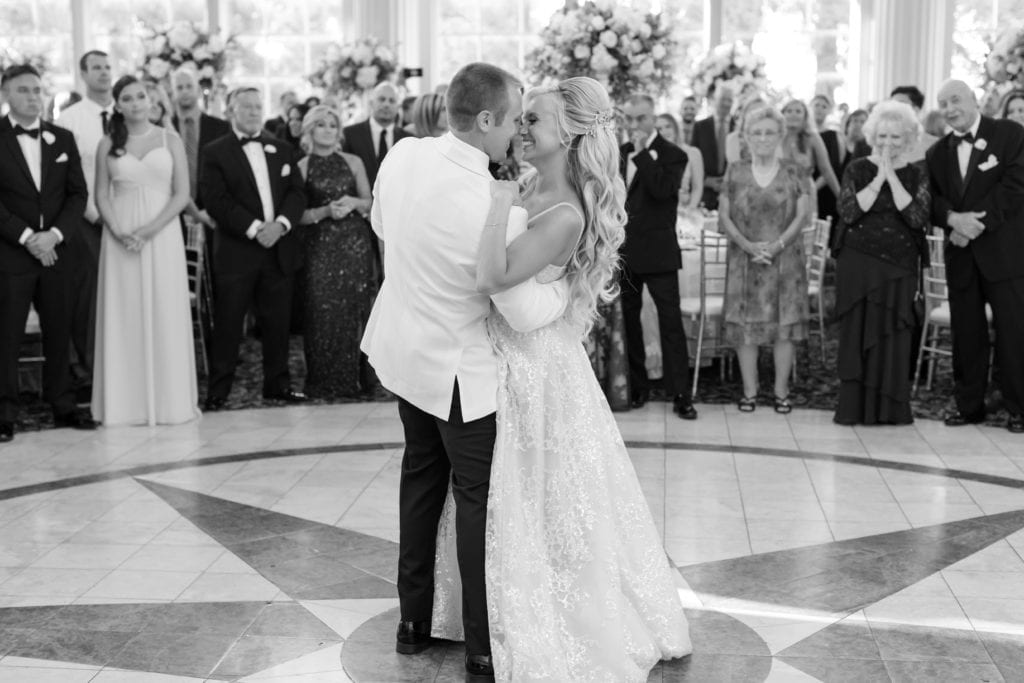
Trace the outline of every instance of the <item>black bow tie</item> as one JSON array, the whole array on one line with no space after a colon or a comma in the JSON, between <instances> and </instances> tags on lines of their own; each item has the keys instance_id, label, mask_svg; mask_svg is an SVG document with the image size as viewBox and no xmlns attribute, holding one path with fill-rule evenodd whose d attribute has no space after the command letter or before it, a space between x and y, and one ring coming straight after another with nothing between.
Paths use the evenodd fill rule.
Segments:
<instances>
[{"instance_id":1,"label":"black bow tie","mask_svg":"<svg viewBox=\"0 0 1024 683\"><path fill-rule=\"evenodd\" d=\"M248 137L244 136L239 139L240 143L243 147L248 144L253 143L259 144L261 142L259 134L254 136L250 136Z\"/></svg>"},{"instance_id":2,"label":"black bow tie","mask_svg":"<svg viewBox=\"0 0 1024 683\"><path fill-rule=\"evenodd\" d=\"M34 139L38 139L40 134L40 128L26 129L19 125L16 125L14 129L16 136L27 135Z\"/></svg>"},{"instance_id":3,"label":"black bow tie","mask_svg":"<svg viewBox=\"0 0 1024 683\"><path fill-rule=\"evenodd\" d=\"M976 139L972 132L968 131L968 132L961 136L961 135L954 134L953 140L954 146L957 146L963 142L966 142L973 145Z\"/></svg>"}]
</instances>

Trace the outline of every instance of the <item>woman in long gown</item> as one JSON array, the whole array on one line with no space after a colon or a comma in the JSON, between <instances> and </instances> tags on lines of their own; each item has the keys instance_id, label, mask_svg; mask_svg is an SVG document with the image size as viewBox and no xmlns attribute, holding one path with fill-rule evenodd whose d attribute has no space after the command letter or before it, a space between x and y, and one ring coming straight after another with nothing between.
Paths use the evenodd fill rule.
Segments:
<instances>
[{"instance_id":1,"label":"woman in long gown","mask_svg":"<svg viewBox=\"0 0 1024 683\"><path fill-rule=\"evenodd\" d=\"M98 284L95 359L92 404L93 416L106 425L179 424L199 416L192 323L183 240L177 217L189 202L189 180L183 143L175 133L148 122L151 103L144 84L132 76L124 76L114 85L115 112L111 119L111 134L102 140L97 151L96 203L105 227L101 243Z\"/></svg>"},{"instance_id":2,"label":"woman in long gown","mask_svg":"<svg viewBox=\"0 0 1024 683\"><path fill-rule=\"evenodd\" d=\"M643 682L659 659L683 656L691 651L688 628L669 562L620 434L581 342L595 315L598 301L611 297L618 248L624 237L624 186L618 172L619 154L613 130L613 111L604 88L592 78L572 78L528 94L521 127L526 158L538 169L539 181L522 202L530 215L529 229L506 247L508 210L519 197L517 185L498 181L480 248L478 290L492 294L534 277L544 283L566 277L571 299L562 319L528 334L515 332L496 311L488 320L488 331L499 358L498 427L489 492L485 567L491 646L497 681L594 681ZM460 621L443 610L456 602L448 591L449 570L435 584L435 633ZM439 573L454 564L441 538Z\"/></svg>"},{"instance_id":3,"label":"woman in long gown","mask_svg":"<svg viewBox=\"0 0 1024 683\"><path fill-rule=\"evenodd\" d=\"M837 252L837 314L840 326L838 362L840 389L834 421L840 424L910 424L913 420L910 399L910 369L915 323L913 304L918 284L920 258L926 255L924 244L929 221L930 199L927 174L916 164L907 163L906 152L913 150L920 136L920 125L910 105L890 101L877 104L864 128L873 150L872 156L852 161L844 176L839 209L846 228Z\"/></svg>"},{"instance_id":4,"label":"woman in long gown","mask_svg":"<svg viewBox=\"0 0 1024 683\"><path fill-rule=\"evenodd\" d=\"M369 209L371 197L367 176L359 157L340 151L342 141L340 115L327 105L318 105L307 113L302 126L302 146L309 153L298 164L305 178L309 207L302 216L306 277L304 331L304 343L307 372L305 393L314 398L354 398L372 389L372 373L358 347L377 291L372 231L362 213Z\"/></svg>"}]
</instances>

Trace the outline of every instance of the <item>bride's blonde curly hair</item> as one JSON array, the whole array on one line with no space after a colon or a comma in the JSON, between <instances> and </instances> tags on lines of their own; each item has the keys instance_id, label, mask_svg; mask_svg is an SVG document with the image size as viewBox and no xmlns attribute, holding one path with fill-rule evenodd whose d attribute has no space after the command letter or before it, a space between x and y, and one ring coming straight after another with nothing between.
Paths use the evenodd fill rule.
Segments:
<instances>
[{"instance_id":1,"label":"bride's blonde curly hair","mask_svg":"<svg viewBox=\"0 0 1024 683\"><path fill-rule=\"evenodd\" d=\"M595 319L598 300L611 301L618 294L617 275L619 260L618 251L625 238L625 187L620 175L620 155L614 127L615 123L614 112L606 90L598 81L587 77L573 77L561 81L555 85L532 89L527 94L527 100L545 94L553 94L556 104L556 120L562 142L567 151L568 178L583 208L584 226L580 239L567 265L570 298L567 313L568 319L588 331Z\"/></svg>"}]
</instances>

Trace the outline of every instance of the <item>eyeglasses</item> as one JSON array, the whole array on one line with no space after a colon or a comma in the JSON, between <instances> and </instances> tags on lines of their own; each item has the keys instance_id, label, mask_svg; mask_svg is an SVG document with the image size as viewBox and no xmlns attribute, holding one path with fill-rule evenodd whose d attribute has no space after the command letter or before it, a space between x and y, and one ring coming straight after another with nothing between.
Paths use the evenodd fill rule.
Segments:
<instances>
[{"instance_id":1,"label":"eyeglasses","mask_svg":"<svg viewBox=\"0 0 1024 683\"><path fill-rule=\"evenodd\" d=\"M779 136L779 132L770 130L764 130L762 131L753 131L748 133L747 136L751 138L773 138Z\"/></svg>"}]
</instances>

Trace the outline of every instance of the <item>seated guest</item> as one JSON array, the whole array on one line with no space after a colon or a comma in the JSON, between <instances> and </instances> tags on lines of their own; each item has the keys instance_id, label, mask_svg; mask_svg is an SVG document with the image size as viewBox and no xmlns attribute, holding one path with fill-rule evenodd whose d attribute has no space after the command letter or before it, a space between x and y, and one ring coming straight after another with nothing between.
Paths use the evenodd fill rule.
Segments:
<instances>
[{"instance_id":1,"label":"seated guest","mask_svg":"<svg viewBox=\"0 0 1024 683\"><path fill-rule=\"evenodd\" d=\"M702 202L706 208L713 210L718 206L718 196L726 166L726 139L731 129L731 113L733 102L733 93L729 87L720 84L715 91L715 106L713 116L697 121L694 125L692 144L700 150L702 157L705 174L704 189Z\"/></svg>"},{"instance_id":2,"label":"seated guest","mask_svg":"<svg viewBox=\"0 0 1024 683\"><path fill-rule=\"evenodd\" d=\"M927 174L919 165L908 163L907 153L915 148L921 130L915 112L906 104L890 101L877 104L865 125L865 136L873 151L871 156L852 161L844 176L839 208L845 226L837 257L837 313L840 323L838 369L840 392L834 420L840 424L908 424L913 421L910 403L910 362L915 320L913 310L930 211L930 199Z\"/></svg>"},{"instance_id":3,"label":"seated guest","mask_svg":"<svg viewBox=\"0 0 1024 683\"><path fill-rule=\"evenodd\" d=\"M0 137L6 146L0 160L0 350L0 442L12 441L19 410L18 359L30 305L34 302L39 314L44 357L43 376L44 399L51 405L56 426L95 430L96 424L89 413L77 410L70 382L69 359L71 335L73 270L67 242L76 239L89 194L72 132L40 120L43 106L41 76L29 64L9 67L0 78L0 92L10 111L0 122Z\"/></svg>"},{"instance_id":4,"label":"seated guest","mask_svg":"<svg viewBox=\"0 0 1024 683\"><path fill-rule=\"evenodd\" d=\"M149 122L150 105L144 84L133 76L124 76L113 85L115 108L109 135L103 138L97 152L96 203L105 227L101 245L96 334L96 361L92 397L93 415L105 425L181 424L199 416L194 347L184 245L177 217L190 201L185 149L177 134Z\"/></svg>"},{"instance_id":5,"label":"seated guest","mask_svg":"<svg viewBox=\"0 0 1024 683\"><path fill-rule=\"evenodd\" d=\"M411 112L411 122L413 126L413 134L419 137L439 137L448 131L448 124L444 96L433 94L426 94L417 98Z\"/></svg>"},{"instance_id":6,"label":"seated guest","mask_svg":"<svg viewBox=\"0 0 1024 683\"><path fill-rule=\"evenodd\" d=\"M794 359L794 342L807 337L808 296L805 261L801 231L809 214L809 185L805 174L795 162L779 158L777 150L784 132L784 119L772 107L761 107L749 111L742 124L741 132L751 152L751 160L729 165L719 199L719 219L723 232L730 238L724 306L725 340L737 349L743 384L743 396L737 401L740 412L754 412L758 390L758 355L760 346L771 344L774 348L774 410L783 414L791 412L789 380Z\"/></svg>"},{"instance_id":7,"label":"seated guest","mask_svg":"<svg viewBox=\"0 0 1024 683\"><path fill-rule=\"evenodd\" d=\"M302 143L307 155L298 164L305 179L308 206L301 218L305 259L306 280L304 330L307 373L305 393L312 398L354 398L375 388L365 357L358 348L377 291L372 230L363 215L369 208L371 200L370 188L362 162L357 156L341 151L341 118L336 111L322 105L311 109L304 119Z\"/></svg>"},{"instance_id":8,"label":"seated guest","mask_svg":"<svg viewBox=\"0 0 1024 683\"><path fill-rule=\"evenodd\" d=\"M267 120L264 125L264 130L272 137L283 138L284 132L288 122L288 111L299 102L296 93L292 90L287 90L279 96L278 102L279 110L279 115Z\"/></svg>"},{"instance_id":9,"label":"seated guest","mask_svg":"<svg viewBox=\"0 0 1024 683\"><path fill-rule=\"evenodd\" d=\"M1016 89L1011 91L1004 97L1000 107L1000 118L1014 121L1019 124L1024 125L1024 90Z\"/></svg>"},{"instance_id":10,"label":"seated guest","mask_svg":"<svg viewBox=\"0 0 1024 683\"><path fill-rule=\"evenodd\" d=\"M660 114L657 119L656 127L660 135L670 142L677 145L686 153L688 162L685 169L679 193L679 202L678 207L679 211L690 210L696 210L699 206L702 196L704 170L703 163L699 150L681 141L679 124L671 114Z\"/></svg>"},{"instance_id":11,"label":"seated guest","mask_svg":"<svg viewBox=\"0 0 1024 683\"><path fill-rule=\"evenodd\" d=\"M291 228L297 227L306 205L304 183L295 165L297 154L285 141L260 135L262 128L262 99L258 89L250 87L236 90L228 96L228 109L233 131L205 147L202 160L202 200L219 227L214 233L214 281L216 294L209 385L203 410L214 411L224 408L234 380L246 312L254 307L261 335L263 355L263 398L293 403L306 401L306 396L291 389L288 363L289 333L294 275L301 266L301 246Z\"/></svg>"}]
</instances>

